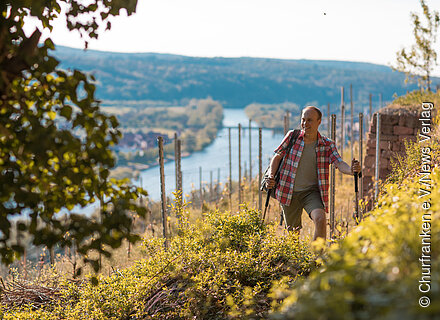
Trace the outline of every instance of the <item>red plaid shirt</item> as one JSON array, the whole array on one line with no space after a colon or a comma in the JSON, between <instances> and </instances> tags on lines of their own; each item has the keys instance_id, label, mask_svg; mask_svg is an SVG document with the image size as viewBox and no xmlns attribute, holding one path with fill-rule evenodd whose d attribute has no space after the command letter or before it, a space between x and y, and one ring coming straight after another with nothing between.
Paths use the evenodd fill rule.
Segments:
<instances>
[{"instance_id":1,"label":"red plaid shirt","mask_svg":"<svg viewBox=\"0 0 440 320\"><path fill-rule=\"evenodd\" d=\"M293 193L295 178L298 166L304 147L304 131L301 131L296 141L292 146L291 150L284 160L280 173L280 179L275 191L275 195L279 202L285 205L290 205ZM333 141L327 137L323 136L318 132L316 151L317 168L318 180L321 197L325 207L325 211L328 212L329 166L329 165L335 163L337 164L343 161L339 154ZM275 149L275 153L284 156L286 149L293 134L293 129L287 133L279 147Z\"/></svg>"}]
</instances>

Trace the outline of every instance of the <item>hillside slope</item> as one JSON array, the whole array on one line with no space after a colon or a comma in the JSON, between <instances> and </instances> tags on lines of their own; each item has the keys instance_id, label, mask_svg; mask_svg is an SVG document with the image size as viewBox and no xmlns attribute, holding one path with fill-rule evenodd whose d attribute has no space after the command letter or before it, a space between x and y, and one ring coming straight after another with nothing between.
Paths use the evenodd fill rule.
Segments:
<instances>
[{"instance_id":1,"label":"hillside slope","mask_svg":"<svg viewBox=\"0 0 440 320\"><path fill-rule=\"evenodd\" d=\"M75 68L93 73L98 80L97 94L100 99L109 100L157 100L179 102L186 99L211 97L215 100L222 102L225 107L243 107L253 102L264 103L278 103L289 101L301 105L312 102L321 105L329 103L340 104L340 86L348 87L352 83L355 101L367 104L369 92L374 95L374 104L378 104L378 94L382 92L384 100L390 100L394 92L399 95L415 88L414 84L406 87L404 83L404 75L393 71L388 67L369 63L334 61L300 60L287 60L256 58L200 58L166 54L144 53L114 53L89 50L87 51L58 46L55 54L61 61L61 68ZM346 90L346 100L350 98Z\"/></svg>"}]
</instances>

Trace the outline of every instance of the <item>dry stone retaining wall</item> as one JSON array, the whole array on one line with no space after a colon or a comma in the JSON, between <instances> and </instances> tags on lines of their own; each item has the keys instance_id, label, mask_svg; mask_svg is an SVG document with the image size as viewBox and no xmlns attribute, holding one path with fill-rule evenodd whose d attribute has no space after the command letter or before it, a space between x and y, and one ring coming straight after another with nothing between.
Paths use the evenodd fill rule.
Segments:
<instances>
[{"instance_id":1,"label":"dry stone retaining wall","mask_svg":"<svg viewBox=\"0 0 440 320\"><path fill-rule=\"evenodd\" d=\"M380 151L379 170L379 179L383 181L390 172L392 168L391 163L392 158L396 158L397 155L405 155L405 140L410 140L415 141L421 128L421 121L419 121L419 113L415 111L410 111L399 106L391 105L378 111L381 115L380 128L380 136L379 147ZM373 191L373 179L375 175L376 147L376 128L377 118L375 114L370 124L369 132L367 134L367 146L366 153L363 164L363 179L364 195L368 196Z\"/></svg>"}]
</instances>

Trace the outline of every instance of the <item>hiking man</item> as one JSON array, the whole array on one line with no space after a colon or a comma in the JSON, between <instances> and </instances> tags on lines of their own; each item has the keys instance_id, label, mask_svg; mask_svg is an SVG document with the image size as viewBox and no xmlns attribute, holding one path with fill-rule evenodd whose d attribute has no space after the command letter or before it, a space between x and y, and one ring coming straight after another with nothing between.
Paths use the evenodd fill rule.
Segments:
<instances>
[{"instance_id":1,"label":"hiking man","mask_svg":"<svg viewBox=\"0 0 440 320\"><path fill-rule=\"evenodd\" d=\"M333 164L344 174L352 175L356 172L360 172L360 163L353 158L351 168L340 156L333 141L318 132L318 128L321 123L322 114L320 110L313 106L307 106L302 110L301 125L301 132L292 146L281 167L279 181L275 189L275 197L280 203L289 229L299 231L302 227L301 218L303 207L316 226L313 241L319 237L326 238L326 213L328 209L329 165ZM275 186L274 175L286 151L294 131L292 130L287 133L282 142L275 150L275 154L271 161L269 175L266 186L269 190Z\"/></svg>"}]
</instances>

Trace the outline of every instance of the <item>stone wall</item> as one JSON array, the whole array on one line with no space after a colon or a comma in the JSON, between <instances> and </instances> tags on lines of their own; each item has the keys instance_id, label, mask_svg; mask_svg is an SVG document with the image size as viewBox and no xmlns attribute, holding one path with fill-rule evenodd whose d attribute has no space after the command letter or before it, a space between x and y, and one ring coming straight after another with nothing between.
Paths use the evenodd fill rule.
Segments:
<instances>
[{"instance_id":1,"label":"stone wall","mask_svg":"<svg viewBox=\"0 0 440 320\"><path fill-rule=\"evenodd\" d=\"M381 116L380 140L379 145L380 150L379 179L383 181L392 170L391 159L399 155L405 155L405 146L404 141L409 140L416 141L421 125L418 112L413 111L409 111L399 106L391 105L378 111ZM363 181L364 195L369 196L373 190L373 179L375 175L376 143L376 126L377 118L375 114L370 124L369 131L367 134L367 146L366 153L363 164Z\"/></svg>"}]
</instances>

